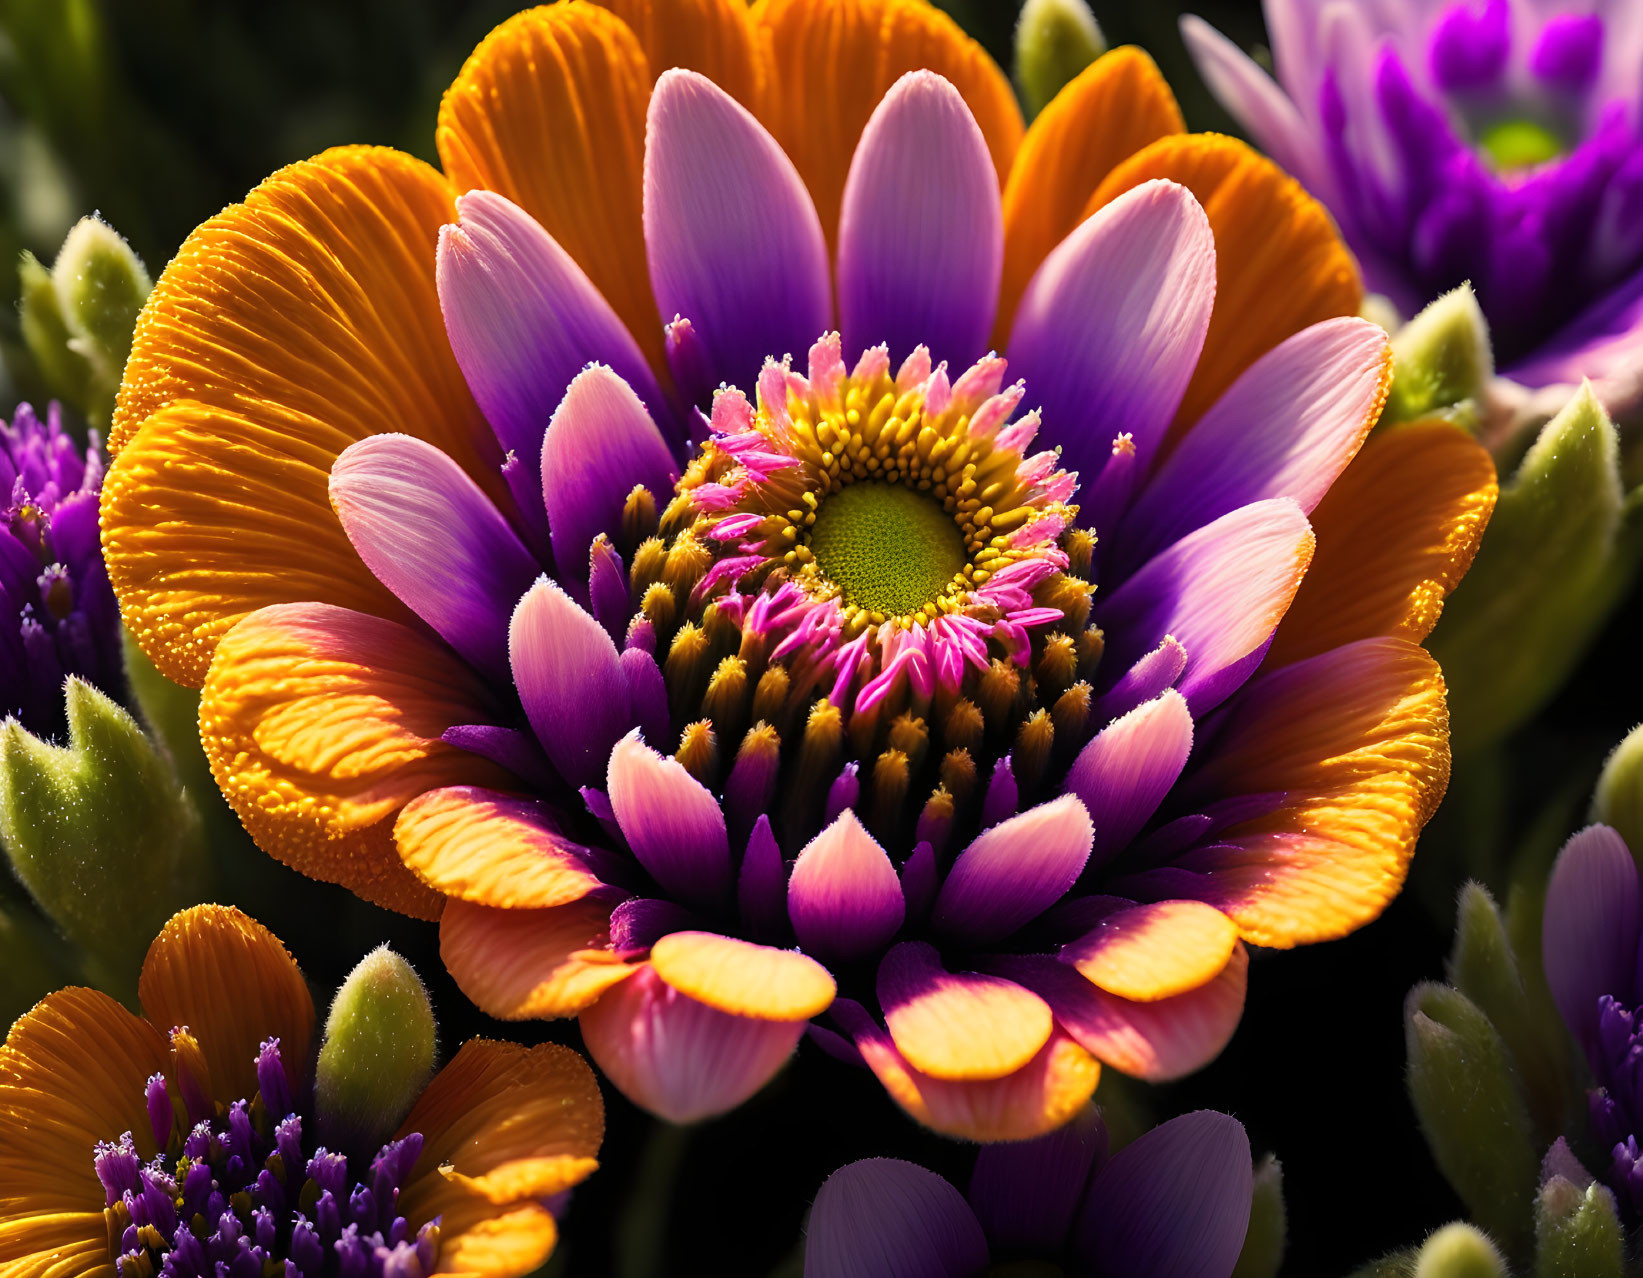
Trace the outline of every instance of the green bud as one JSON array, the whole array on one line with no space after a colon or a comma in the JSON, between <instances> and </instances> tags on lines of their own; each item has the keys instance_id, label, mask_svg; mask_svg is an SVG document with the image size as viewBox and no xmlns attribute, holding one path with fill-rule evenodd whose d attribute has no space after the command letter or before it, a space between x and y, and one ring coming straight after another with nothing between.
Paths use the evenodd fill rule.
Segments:
<instances>
[{"instance_id":1,"label":"green bud","mask_svg":"<svg viewBox=\"0 0 1643 1278\"><path fill-rule=\"evenodd\" d=\"M1531 1204L1539 1171L1529 1118L1505 1044L1487 1016L1464 994L1445 986L1424 983L1412 989L1405 1003L1405 1031L1409 1089L1415 1112L1438 1167L1466 1205L1472 1218L1510 1246L1527 1245Z\"/></svg>"},{"instance_id":2,"label":"green bud","mask_svg":"<svg viewBox=\"0 0 1643 1278\"><path fill-rule=\"evenodd\" d=\"M108 224L94 215L83 218L68 232L51 271L65 325L71 335L71 348L91 362L100 377L112 380L116 385L131 347L135 322L152 286L148 272L124 238Z\"/></svg>"},{"instance_id":3,"label":"green bud","mask_svg":"<svg viewBox=\"0 0 1643 1278\"><path fill-rule=\"evenodd\" d=\"M1413 1278L1505 1278L1507 1272L1503 1258L1488 1236L1473 1226L1465 1223L1455 1222L1441 1228L1430 1236L1419 1252L1413 1271Z\"/></svg>"},{"instance_id":4,"label":"green bud","mask_svg":"<svg viewBox=\"0 0 1643 1278\"><path fill-rule=\"evenodd\" d=\"M1613 1195L1605 1186L1594 1182L1583 1188L1561 1175L1554 1175L1540 1188L1535 1207L1536 1248L1533 1278L1621 1278L1624 1270L1624 1233L1619 1222Z\"/></svg>"},{"instance_id":5,"label":"green bud","mask_svg":"<svg viewBox=\"0 0 1643 1278\"><path fill-rule=\"evenodd\" d=\"M1096 19L1085 0L1025 0L1015 31L1015 76L1029 119L1037 115L1068 83L1105 52L1107 45Z\"/></svg>"},{"instance_id":6,"label":"green bud","mask_svg":"<svg viewBox=\"0 0 1643 1278\"><path fill-rule=\"evenodd\" d=\"M81 408L81 391L95 380L90 362L71 347L72 336L64 320L52 274L31 253L24 251L19 265L20 299L19 323L24 343L49 393Z\"/></svg>"},{"instance_id":7,"label":"green bud","mask_svg":"<svg viewBox=\"0 0 1643 1278\"><path fill-rule=\"evenodd\" d=\"M1604 764L1593 798L1591 819L1612 826L1625 840L1635 857L1643 857L1643 725L1631 731L1613 751Z\"/></svg>"},{"instance_id":8,"label":"green bud","mask_svg":"<svg viewBox=\"0 0 1643 1278\"><path fill-rule=\"evenodd\" d=\"M1417 1254L1414 1248L1403 1248L1371 1262L1352 1272L1349 1278L1412 1278Z\"/></svg>"},{"instance_id":9,"label":"green bud","mask_svg":"<svg viewBox=\"0 0 1643 1278\"><path fill-rule=\"evenodd\" d=\"M1275 1157L1268 1155L1255 1168L1249 1225L1241 1252L1231 1278L1275 1278L1281 1266L1286 1244L1286 1214L1283 1194L1281 1165Z\"/></svg>"},{"instance_id":10,"label":"green bud","mask_svg":"<svg viewBox=\"0 0 1643 1278\"><path fill-rule=\"evenodd\" d=\"M1469 284L1465 284L1437 298L1393 335L1394 379L1382 417L1384 423L1441 417L1471 429L1476 425L1483 394L1494 373L1487 323Z\"/></svg>"},{"instance_id":11,"label":"green bud","mask_svg":"<svg viewBox=\"0 0 1643 1278\"><path fill-rule=\"evenodd\" d=\"M1452 596L1429 645L1444 669L1452 718L1451 744L1458 758L1496 741L1535 713L1555 694L1632 579L1643 548L1643 493L1624 500L1620 484L1618 438L1613 424L1587 385L1545 426L1501 496L1470 573Z\"/></svg>"},{"instance_id":12,"label":"green bud","mask_svg":"<svg viewBox=\"0 0 1643 1278\"><path fill-rule=\"evenodd\" d=\"M345 980L332 1002L316 1067L316 1103L322 1139L333 1147L368 1158L391 1136L424 1088L432 1072L436 1047L436 1026L428 994L411 966L384 944L364 957Z\"/></svg>"},{"instance_id":13,"label":"green bud","mask_svg":"<svg viewBox=\"0 0 1643 1278\"><path fill-rule=\"evenodd\" d=\"M147 738L130 714L81 679L71 677L64 685L69 744L63 748L35 738L13 719L0 726L0 839L18 877L41 908L92 961L92 977L109 988L127 993L150 942L172 912L203 898L204 850L198 813L177 779L168 758Z\"/></svg>"}]
</instances>

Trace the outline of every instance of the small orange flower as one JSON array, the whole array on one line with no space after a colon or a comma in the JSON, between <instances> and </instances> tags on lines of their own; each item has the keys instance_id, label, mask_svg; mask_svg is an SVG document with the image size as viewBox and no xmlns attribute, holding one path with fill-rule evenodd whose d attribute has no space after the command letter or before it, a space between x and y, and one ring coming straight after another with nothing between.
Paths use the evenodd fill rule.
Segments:
<instances>
[{"instance_id":1,"label":"small orange flower","mask_svg":"<svg viewBox=\"0 0 1643 1278\"><path fill-rule=\"evenodd\" d=\"M235 909L207 904L176 914L151 946L140 977L141 1018L94 989L56 991L17 1021L0 1050L0 1274L7 1278L139 1277L269 1273L268 1264L316 1275L332 1250L349 1251L361 1274L414 1278L432 1272L504 1277L535 1270L554 1249L558 1228L546 1202L591 1174L603 1132L603 1106L590 1069L568 1048L472 1040L433 1078L392 1138L366 1167L317 1146L309 1133L314 1006L292 956L268 930Z\"/></svg>"}]
</instances>

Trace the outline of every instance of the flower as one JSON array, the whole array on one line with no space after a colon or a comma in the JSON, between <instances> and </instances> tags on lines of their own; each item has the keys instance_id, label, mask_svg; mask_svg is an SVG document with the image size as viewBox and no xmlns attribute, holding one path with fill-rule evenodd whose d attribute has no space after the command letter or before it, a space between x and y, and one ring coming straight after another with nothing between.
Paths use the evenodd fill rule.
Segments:
<instances>
[{"instance_id":1,"label":"flower","mask_svg":"<svg viewBox=\"0 0 1643 1278\"><path fill-rule=\"evenodd\" d=\"M185 1278L216 1273L349 1273L413 1278L430 1273L522 1275L542 1263L554 1247L557 1225L544 1203L591 1173L604 1122L597 1086L585 1063L567 1048L471 1040L433 1079L374 1158L350 1157L315 1144L312 1094L314 1009L301 973L278 939L234 908L201 905L173 916L148 952L139 986L144 1018L95 990L72 988L53 993L15 1022L0 1052L0 1264L10 1273L53 1274L86 1271Z\"/></svg>"},{"instance_id":2,"label":"flower","mask_svg":"<svg viewBox=\"0 0 1643 1278\"><path fill-rule=\"evenodd\" d=\"M804 1278L842 1278L869 1273L894 1278L972 1278L1014 1261L1033 1273L1097 1273L1122 1278L1189 1272L1199 1278L1228 1278L1238 1260L1250 1219L1253 1180L1249 1143L1242 1124L1224 1114L1201 1110L1168 1120L1108 1157L1106 1132L1096 1109L1088 1106L1065 1128L1034 1141L985 1147L977 1157L966 1198L944 1178L913 1163L887 1158L864 1159L839 1168L821 1187L808 1220Z\"/></svg>"},{"instance_id":3,"label":"flower","mask_svg":"<svg viewBox=\"0 0 1643 1278\"><path fill-rule=\"evenodd\" d=\"M62 427L59 406L51 403L43 422L27 403L19 405L10 424L0 421L0 501L7 503L0 515L0 713L17 716L26 728L42 735L64 732L63 681L75 673L117 698L124 694L118 607L104 567L98 536L98 495L105 465L95 431L83 450Z\"/></svg>"},{"instance_id":4,"label":"flower","mask_svg":"<svg viewBox=\"0 0 1643 1278\"><path fill-rule=\"evenodd\" d=\"M1591 1135L1612 1160L1604 1177L1633 1220L1643 1209L1643 1079L1638 1072L1643 986L1639 986L1639 965L1643 960L1643 892L1636 863L1624 840L1610 826L1592 825L1572 837L1559 854L1547 885L1542 937L1542 955L1546 978L1561 1016L1584 1055L1595 1086L1588 1092Z\"/></svg>"},{"instance_id":5,"label":"flower","mask_svg":"<svg viewBox=\"0 0 1643 1278\"><path fill-rule=\"evenodd\" d=\"M1183 19L1183 34L1210 88L1268 152L1327 204L1363 265L1370 288L1385 293L1406 316L1461 282L1470 280L1491 326L1497 364L1506 376L1530 388L1576 385L1589 377L1612 412L1626 411L1643 393L1638 371L1643 312L1643 84L1636 73L1643 32L1635 7L1624 3L1534 5L1523 0L1428 0L1408 6L1308 5L1272 0L1266 6L1278 83L1199 18Z\"/></svg>"},{"instance_id":6,"label":"flower","mask_svg":"<svg viewBox=\"0 0 1643 1278\"><path fill-rule=\"evenodd\" d=\"M925 4L727 3L705 25L662 3L635 30L586 3L529 10L486 38L444 101L439 138L448 179L391 151L337 151L282 172L190 238L145 309L118 410L104 534L130 627L164 671L203 686L202 737L222 789L262 846L300 869L440 923L442 958L470 999L500 1018L576 1016L595 1061L631 1099L677 1122L734 1107L770 1078L804 1033L877 1076L926 1125L983 1140L1029 1138L1070 1119L1094 1089L1099 1060L1153 1079L1193 1070L1222 1047L1242 1012L1248 942L1281 947L1341 935L1375 916L1395 891L1448 772L1442 678L1419 644L1470 557L1496 491L1488 456L1457 430L1411 426L1358 450L1387 391L1386 337L1359 319L1356 274L1320 206L1240 142L1187 135L1154 67L1132 49L1107 54L1072 82L1022 137L1001 72Z\"/></svg>"}]
</instances>

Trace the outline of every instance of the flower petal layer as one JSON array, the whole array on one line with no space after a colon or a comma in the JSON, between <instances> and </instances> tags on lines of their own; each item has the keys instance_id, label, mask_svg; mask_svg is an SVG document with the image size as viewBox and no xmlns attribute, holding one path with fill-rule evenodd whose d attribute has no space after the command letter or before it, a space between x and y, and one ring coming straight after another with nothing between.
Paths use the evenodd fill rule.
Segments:
<instances>
[{"instance_id":1,"label":"flower petal layer","mask_svg":"<svg viewBox=\"0 0 1643 1278\"><path fill-rule=\"evenodd\" d=\"M801 947L827 960L849 960L877 953L902 926L907 907L897 872L885 851L860 823L853 810L846 808L799 853L787 882L787 910Z\"/></svg>"},{"instance_id":2,"label":"flower petal layer","mask_svg":"<svg viewBox=\"0 0 1643 1278\"><path fill-rule=\"evenodd\" d=\"M1215 308L1191 384L1180 404L1179 422L1195 422L1258 357L1298 331L1325 319L1358 313L1363 293L1357 269L1325 208L1276 165L1240 141L1216 134L1182 134L1160 139L1114 169L1090 197L1091 213L1147 180L1168 179L1188 187L1205 210L1214 232L1216 263Z\"/></svg>"},{"instance_id":3,"label":"flower petal layer","mask_svg":"<svg viewBox=\"0 0 1643 1278\"><path fill-rule=\"evenodd\" d=\"M653 76L677 66L702 73L750 110L758 111L766 76L765 59L754 21L744 0L598 0L604 6L619 15L638 38Z\"/></svg>"},{"instance_id":4,"label":"flower petal layer","mask_svg":"<svg viewBox=\"0 0 1643 1278\"><path fill-rule=\"evenodd\" d=\"M490 907L452 898L440 918L440 957L465 995L487 1014L505 1020L550 1019L575 1015L615 984L629 978L636 969L609 949L610 906L586 898L569 904L542 910Z\"/></svg>"},{"instance_id":5,"label":"flower petal layer","mask_svg":"<svg viewBox=\"0 0 1643 1278\"><path fill-rule=\"evenodd\" d=\"M738 1016L707 1006L673 989L647 964L581 1014L580 1023L586 1047L603 1073L634 1103L674 1123L693 1122L736 1107L764 1085L790 1057L804 1031L804 1020L778 1021Z\"/></svg>"},{"instance_id":6,"label":"flower petal layer","mask_svg":"<svg viewBox=\"0 0 1643 1278\"><path fill-rule=\"evenodd\" d=\"M847 360L868 347L885 342L893 360L900 360L924 343L935 358L963 369L985 354L996 308L1003 235L997 179L980 132L956 88L933 72L917 71L896 82L869 120L851 165L839 226L837 269L840 325Z\"/></svg>"},{"instance_id":7,"label":"flower petal layer","mask_svg":"<svg viewBox=\"0 0 1643 1278\"><path fill-rule=\"evenodd\" d=\"M739 1016L778 1021L806 1020L826 1010L833 1000L837 986L824 966L798 951L773 948L707 932L673 932L655 942L650 955L651 968L669 986L702 1004Z\"/></svg>"},{"instance_id":8,"label":"flower petal layer","mask_svg":"<svg viewBox=\"0 0 1643 1278\"><path fill-rule=\"evenodd\" d=\"M1178 105L1153 60L1141 49L1125 46L1104 54L1066 85L1029 125L1004 187L1005 258L995 341L1003 347L1018 299L1045 256L1082 220L1090 195L1115 166L1160 137L1182 132L1184 125Z\"/></svg>"},{"instance_id":9,"label":"flower petal layer","mask_svg":"<svg viewBox=\"0 0 1643 1278\"><path fill-rule=\"evenodd\" d=\"M1044 1256L1061 1254L1093 1171L1106 1158L1108 1139L1098 1108L1089 1104L1059 1130L1032 1141L995 1144L982 1147L976 1158L967 1196L992 1245L1003 1253Z\"/></svg>"},{"instance_id":10,"label":"flower petal layer","mask_svg":"<svg viewBox=\"0 0 1643 1278\"><path fill-rule=\"evenodd\" d=\"M136 640L169 678L198 687L219 639L239 618L267 604L317 600L400 617L404 613L351 549L326 495L331 462L350 444L375 433L404 432L428 440L500 496L499 458L445 339L434 288L432 251L439 227L452 217L451 192L437 172L408 156L378 148L336 149L282 170L191 234L159 280L139 319L109 442L117 458L103 489L103 538L111 578Z\"/></svg>"},{"instance_id":11,"label":"flower petal layer","mask_svg":"<svg viewBox=\"0 0 1643 1278\"><path fill-rule=\"evenodd\" d=\"M727 901L734 881L725 818L716 798L679 763L650 749L633 733L623 738L610 753L607 773L609 799L624 837L642 865L671 895L700 905Z\"/></svg>"},{"instance_id":12,"label":"flower petal layer","mask_svg":"<svg viewBox=\"0 0 1643 1278\"><path fill-rule=\"evenodd\" d=\"M1150 1002L1178 996L1205 985L1226 968L1239 941L1235 924L1218 910L1197 900L1168 900L1134 906L1105 916L1088 934L1062 947L1058 957L1096 986L1122 998Z\"/></svg>"},{"instance_id":13,"label":"flower petal layer","mask_svg":"<svg viewBox=\"0 0 1643 1278\"><path fill-rule=\"evenodd\" d=\"M201 696L201 739L216 781L261 848L305 874L344 885L365 899L423 917L436 917L440 898L405 869L391 843L392 818L415 795L446 785L499 783L505 776L495 766L440 741L446 728L486 718L488 696L468 667L441 645L395 622L322 603L281 605L260 610L237 625L219 645Z\"/></svg>"},{"instance_id":14,"label":"flower petal layer","mask_svg":"<svg viewBox=\"0 0 1643 1278\"><path fill-rule=\"evenodd\" d=\"M1598 999L1605 994L1627 1001L1635 994L1639 935L1643 930L1643 903L1636 864L1623 839L1608 826L1590 826L1572 837L1560 853L1547 883L1542 936L1542 955L1547 983L1566 1024L1589 1055L1601 1058Z\"/></svg>"},{"instance_id":15,"label":"flower petal layer","mask_svg":"<svg viewBox=\"0 0 1643 1278\"><path fill-rule=\"evenodd\" d=\"M932 911L932 925L941 931L981 943L1000 941L1057 902L1072 886L1088 861L1093 831L1090 815L1077 797L1067 795L1032 808L982 832L955 860L938 893Z\"/></svg>"},{"instance_id":16,"label":"flower petal layer","mask_svg":"<svg viewBox=\"0 0 1643 1278\"><path fill-rule=\"evenodd\" d=\"M1391 635L1419 643L1436 625L1445 598L1466 573L1499 495L1495 467L1487 451L1462 430L1446 422L1418 422L1387 428L1372 437L1311 514L1318 545L1313 563L1275 639L1267 660L1273 667L1375 635Z\"/></svg>"},{"instance_id":17,"label":"flower petal layer","mask_svg":"<svg viewBox=\"0 0 1643 1278\"><path fill-rule=\"evenodd\" d=\"M1036 995L1004 978L947 971L935 947L911 940L897 945L886 954L877 971L877 996L895 1047L913 1068L933 1078L945 1080L998 1079L1025 1067L1049 1039L1053 1025L1049 1007Z\"/></svg>"},{"instance_id":18,"label":"flower petal layer","mask_svg":"<svg viewBox=\"0 0 1643 1278\"><path fill-rule=\"evenodd\" d=\"M482 188L497 192L526 210L572 258L616 311L656 367L661 367L661 332L644 264L641 193L645 114L653 75L635 35L617 15L593 4L556 4L533 7L503 22L475 48L441 102L435 139L443 168L458 191Z\"/></svg>"},{"instance_id":19,"label":"flower petal layer","mask_svg":"<svg viewBox=\"0 0 1643 1278\"><path fill-rule=\"evenodd\" d=\"M1081 800L1094 826L1092 855L1098 863L1117 853L1145 826L1179 776L1191 752L1194 722L1185 698L1171 688L1109 723L1083 747L1068 771L1064 785Z\"/></svg>"},{"instance_id":20,"label":"flower petal layer","mask_svg":"<svg viewBox=\"0 0 1643 1278\"><path fill-rule=\"evenodd\" d=\"M971 1278L984 1270L989 1261L988 1242L976 1217L957 1189L939 1175L915 1164L894 1159L872 1158L851 1163L835 1171L823 1184L811 1209L806 1234L804 1265L805 1278L855 1278L869 1273L877 1278Z\"/></svg>"},{"instance_id":21,"label":"flower petal layer","mask_svg":"<svg viewBox=\"0 0 1643 1278\"><path fill-rule=\"evenodd\" d=\"M402 861L428 886L448 897L506 909L545 909L579 900L604 886L581 856L582 849L560 833L538 803L530 799L472 786L454 786L426 792L409 802L395 821L394 838Z\"/></svg>"},{"instance_id":22,"label":"flower petal layer","mask_svg":"<svg viewBox=\"0 0 1643 1278\"><path fill-rule=\"evenodd\" d=\"M297 965L282 943L264 926L232 907L202 904L172 916L150 947L142 968L137 992L148 1020L163 1031L186 1025L198 1043L219 1096L251 1096L258 1088L255 1064L260 1045L269 1038L278 1038L294 1094L303 1079L315 1020L313 1001Z\"/></svg>"}]
</instances>

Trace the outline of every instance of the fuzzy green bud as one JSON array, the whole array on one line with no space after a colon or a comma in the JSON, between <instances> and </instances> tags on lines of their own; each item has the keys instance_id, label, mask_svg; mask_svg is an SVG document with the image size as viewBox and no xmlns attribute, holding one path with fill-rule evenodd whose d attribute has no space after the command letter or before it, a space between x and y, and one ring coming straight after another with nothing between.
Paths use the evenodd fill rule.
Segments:
<instances>
[{"instance_id":1,"label":"fuzzy green bud","mask_svg":"<svg viewBox=\"0 0 1643 1278\"><path fill-rule=\"evenodd\" d=\"M1545 426L1502 493L1472 568L1450 600L1429 645L1445 671L1452 721L1452 745L1457 757L1494 743L1539 710L1557 691L1631 581L1643 548L1643 520L1636 495L1628 502L1621 491L1617 430L1587 385Z\"/></svg>"},{"instance_id":2,"label":"fuzzy green bud","mask_svg":"<svg viewBox=\"0 0 1643 1278\"><path fill-rule=\"evenodd\" d=\"M1477 424L1480 402L1494 372L1487 322L1469 285L1463 285L1437 298L1393 335L1394 378L1382 419L1386 423L1441 417L1470 429Z\"/></svg>"},{"instance_id":3,"label":"fuzzy green bud","mask_svg":"<svg viewBox=\"0 0 1643 1278\"><path fill-rule=\"evenodd\" d=\"M1609 825L1618 832L1636 857L1643 857L1643 724L1632 730L1610 754L1604 765L1593 798L1591 820Z\"/></svg>"},{"instance_id":4,"label":"fuzzy green bud","mask_svg":"<svg viewBox=\"0 0 1643 1278\"><path fill-rule=\"evenodd\" d=\"M41 908L92 961L92 976L108 988L122 990L137 971L150 942L173 912L204 897L205 854L199 816L167 758L123 708L79 678L70 678L64 686L69 745L57 747L32 735L13 719L0 724L0 838L18 878Z\"/></svg>"},{"instance_id":5,"label":"fuzzy green bud","mask_svg":"<svg viewBox=\"0 0 1643 1278\"><path fill-rule=\"evenodd\" d=\"M1531 1204L1539 1174L1529 1118L1515 1073L1500 1035L1477 1005L1456 989L1426 983L1412 989L1405 1003L1405 1030L1409 1093L1424 1135L1438 1167L1466 1205L1472 1218L1509 1245L1527 1244Z\"/></svg>"},{"instance_id":6,"label":"fuzzy green bud","mask_svg":"<svg viewBox=\"0 0 1643 1278\"><path fill-rule=\"evenodd\" d=\"M1275 1278L1281 1266L1286 1244L1287 1224L1283 1193L1281 1163L1269 1154L1255 1168L1249 1225L1242 1248L1231 1278Z\"/></svg>"},{"instance_id":7,"label":"fuzzy green bud","mask_svg":"<svg viewBox=\"0 0 1643 1278\"><path fill-rule=\"evenodd\" d=\"M1420 1249L1413 1271L1413 1278L1506 1278L1507 1269L1500 1252L1484 1233L1470 1224L1455 1222L1441 1228L1431 1235Z\"/></svg>"},{"instance_id":8,"label":"fuzzy green bud","mask_svg":"<svg viewBox=\"0 0 1643 1278\"><path fill-rule=\"evenodd\" d=\"M1411 1278L1417 1255L1415 1248L1402 1248L1367 1264L1352 1272L1349 1278Z\"/></svg>"},{"instance_id":9,"label":"fuzzy green bud","mask_svg":"<svg viewBox=\"0 0 1643 1278\"><path fill-rule=\"evenodd\" d=\"M316 1068L316 1104L322 1139L330 1146L368 1158L391 1136L424 1088L432 1072L436 1048L436 1027L430 998L411 965L384 945L362 958L340 988L332 1003Z\"/></svg>"},{"instance_id":10,"label":"fuzzy green bud","mask_svg":"<svg viewBox=\"0 0 1643 1278\"><path fill-rule=\"evenodd\" d=\"M24 343L45 386L52 395L80 407L83 389L93 384L94 376L90 362L71 347L73 338L64 319L57 290L51 272L26 250L19 264L19 324Z\"/></svg>"},{"instance_id":11,"label":"fuzzy green bud","mask_svg":"<svg viewBox=\"0 0 1643 1278\"><path fill-rule=\"evenodd\" d=\"M1107 44L1092 11L1084 0L1025 0L1015 31L1015 76L1029 119L1037 115L1066 85L1106 51Z\"/></svg>"},{"instance_id":12,"label":"fuzzy green bud","mask_svg":"<svg viewBox=\"0 0 1643 1278\"><path fill-rule=\"evenodd\" d=\"M1540 1187L1535 1206L1536 1247L1533 1272L1535 1278L1622 1278L1624 1267L1624 1236L1611 1190L1594 1181L1583 1188L1562 1175L1553 1175Z\"/></svg>"}]
</instances>

